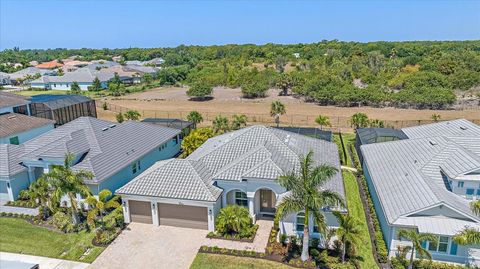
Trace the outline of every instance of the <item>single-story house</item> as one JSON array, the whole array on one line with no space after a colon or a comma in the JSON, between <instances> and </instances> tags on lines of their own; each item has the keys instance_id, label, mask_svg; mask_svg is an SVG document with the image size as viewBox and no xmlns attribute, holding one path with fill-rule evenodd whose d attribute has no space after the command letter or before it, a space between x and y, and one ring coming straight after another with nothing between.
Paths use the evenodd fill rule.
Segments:
<instances>
[{"instance_id":1,"label":"single-story house","mask_svg":"<svg viewBox=\"0 0 480 269\"><path fill-rule=\"evenodd\" d=\"M17 113L21 114L30 115L29 103L30 104L31 103L28 97L26 97L19 95L3 91L0 91L0 114L9 113Z\"/></svg>"},{"instance_id":2,"label":"single-story house","mask_svg":"<svg viewBox=\"0 0 480 269\"><path fill-rule=\"evenodd\" d=\"M95 100L85 96L70 94L66 95L60 94L57 95L53 94L41 94L30 97L30 107L31 115L36 117L54 120L56 126L62 125L80 117L97 117Z\"/></svg>"},{"instance_id":3,"label":"single-story house","mask_svg":"<svg viewBox=\"0 0 480 269\"><path fill-rule=\"evenodd\" d=\"M356 136L355 147L357 151L359 159L362 164L363 160L363 156L360 147L364 145L375 143L379 143L398 140L409 139L403 132L403 131L391 128L360 128L356 130Z\"/></svg>"},{"instance_id":4,"label":"single-story house","mask_svg":"<svg viewBox=\"0 0 480 269\"><path fill-rule=\"evenodd\" d=\"M45 62L41 63L35 66L36 68L45 69L53 69L58 68L63 66L64 64L61 63L57 60L51 60L53 61Z\"/></svg>"},{"instance_id":5,"label":"single-story house","mask_svg":"<svg viewBox=\"0 0 480 269\"><path fill-rule=\"evenodd\" d=\"M9 85L11 84L11 82L9 74L4 72L0 72L0 86Z\"/></svg>"},{"instance_id":6,"label":"single-story house","mask_svg":"<svg viewBox=\"0 0 480 269\"><path fill-rule=\"evenodd\" d=\"M92 85L95 78L97 77L100 81L102 88L107 88L107 83L114 75L109 76L101 73L92 71L88 68L80 68L74 71L66 73L62 76L43 76L37 79L30 82L30 87L35 88L40 88L48 90L71 90L71 87L74 81L79 85L80 89L84 91L88 90L88 87Z\"/></svg>"},{"instance_id":7,"label":"single-story house","mask_svg":"<svg viewBox=\"0 0 480 269\"><path fill-rule=\"evenodd\" d=\"M10 81L12 85L18 85L22 83L27 83L31 80L36 76L51 75L56 75L57 72L54 70L45 69L41 69L36 67L28 67L26 68L13 73L8 74ZM29 80L26 79L28 78Z\"/></svg>"},{"instance_id":8,"label":"single-story house","mask_svg":"<svg viewBox=\"0 0 480 269\"><path fill-rule=\"evenodd\" d=\"M288 191L276 181L279 176L299 169L300 159L312 149L315 165L330 164L340 169L340 165L337 146L333 143L265 126L253 126L227 133L210 139L185 159L171 159L158 162L116 192L122 196L125 222L137 222L204 229L212 231L215 229L215 220L221 208L234 204L247 207L253 220L264 218L271 218L275 215L277 203ZM280 221L281 232L290 235L302 235L304 212L297 212ZM324 187L336 192L344 197L344 187L340 170ZM338 226L337 220L331 212L331 208L318 208L326 213L328 226ZM313 237L323 238L312 225L311 232Z\"/></svg>"},{"instance_id":9,"label":"single-story house","mask_svg":"<svg viewBox=\"0 0 480 269\"><path fill-rule=\"evenodd\" d=\"M50 169L51 165L63 165L66 153L74 154L74 162L71 168L76 170L83 169L93 172L93 178L86 183L95 196L104 188L114 192L158 161L176 156L180 150L179 130L133 121L129 121L118 124L89 117L81 117L75 120L34 138L19 146L9 145L0 145L3 149L0 159L4 159L0 171L2 171L2 180L9 183L1 193L8 193L8 200L15 200L19 192L27 187Z\"/></svg>"},{"instance_id":10,"label":"single-story house","mask_svg":"<svg viewBox=\"0 0 480 269\"><path fill-rule=\"evenodd\" d=\"M52 120L34 117L21 114L13 113L7 113L3 114L0 114L0 144L22 144L27 141L44 133L54 128L54 121Z\"/></svg>"},{"instance_id":11,"label":"single-story house","mask_svg":"<svg viewBox=\"0 0 480 269\"><path fill-rule=\"evenodd\" d=\"M363 145L361 149L363 156L363 170L388 249L390 257L396 255L399 247L412 243L398 237L398 230L403 229L415 229L420 233L431 233L438 236L438 242L423 242L424 246L428 249L434 260L480 266L480 245L458 245L451 239L465 227L480 229L480 217L471 211L470 202L480 199L480 126L462 119L401 129L408 139Z\"/></svg>"}]
</instances>

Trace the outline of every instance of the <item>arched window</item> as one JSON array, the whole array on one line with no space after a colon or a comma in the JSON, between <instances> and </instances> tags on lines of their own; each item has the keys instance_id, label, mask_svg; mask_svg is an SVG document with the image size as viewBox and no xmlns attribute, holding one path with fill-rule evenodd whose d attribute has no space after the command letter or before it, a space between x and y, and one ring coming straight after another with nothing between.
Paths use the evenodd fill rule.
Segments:
<instances>
[{"instance_id":1,"label":"arched window","mask_svg":"<svg viewBox=\"0 0 480 269\"><path fill-rule=\"evenodd\" d=\"M246 193L241 191L236 191L235 194L235 203L240 206L248 207L248 199Z\"/></svg>"},{"instance_id":2,"label":"arched window","mask_svg":"<svg viewBox=\"0 0 480 269\"><path fill-rule=\"evenodd\" d=\"M296 223L296 231L301 232L305 231L304 230L304 226L305 216L304 212L301 212L297 214Z\"/></svg>"}]
</instances>

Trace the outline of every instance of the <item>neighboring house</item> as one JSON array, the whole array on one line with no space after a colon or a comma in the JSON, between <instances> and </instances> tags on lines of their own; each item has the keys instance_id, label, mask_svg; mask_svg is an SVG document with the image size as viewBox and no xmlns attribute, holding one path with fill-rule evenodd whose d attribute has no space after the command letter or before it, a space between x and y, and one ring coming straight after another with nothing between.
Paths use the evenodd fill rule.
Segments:
<instances>
[{"instance_id":1,"label":"neighboring house","mask_svg":"<svg viewBox=\"0 0 480 269\"><path fill-rule=\"evenodd\" d=\"M28 187L30 183L35 181L44 173L48 172L52 165L63 165L66 153L74 154L73 170L85 169L92 172L94 177L86 183L95 196L104 188L114 192L135 177L140 174L157 161L174 157L180 152L179 130L133 121L129 121L119 124L88 117L82 117L28 141L20 146L6 145L1 145L0 160L10 165L4 169L3 163L0 170L3 181L8 182L18 181L22 183L8 185L9 200L16 199L19 192Z\"/></svg>"},{"instance_id":2,"label":"neighboring house","mask_svg":"<svg viewBox=\"0 0 480 269\"><path fill-rule=\"evenodd\" d=\"M180 119L158 118L147 118L141 121L144 122L153 124L166 127L177 129L181 131L181 138L182 138L190 134L190 132L196 128L195 124L193 122L185 121Z\"/></svg>"},{"instance_id":3,"label":"neighboring house","mask_svg":"<svg viewBox=\"0 0 480 269\"><path fill-rule=\"evenodd\" d=\"M480 266L480 246L461 246L452 241L452 237L466 227L480 229L480 218L473 214L469 206L471 201L480 199L480 126L466 120L454 120L415 127L403 128L403 132L409 139L360 146L363 156L363 169L390 256L396 255L398 246L412 244L399 238L397 232L401 229L416 229L420 233L431 233L438 236L438 242L424 242L424 246L429 250L434 260L476 265Z\"/></svg>"},{"instance_id":4,"label":"neighboring house","mask_svg":"<svg viewBox=\"0 0 480 269\"><path fill-rule=\"evenodd\" d=\"M13 94L8 92L0 91L0 114L7 113L17 113L21 114L30 115L30 111L29 106L30 102L28 98L20 95Z\"/></svg>"},{"instance_id":5,"label":"neighboring house","mask_svg":"<svg viewBox=\"0 0 480 269\"><path fill-rule=\"evenodd\" d=\"M126 71L132 72L136 72L138 75L142 76L145 74L149 74L155 77L157 72L159 71L159 68L149 66L131 65L127 65L122 68Z\"/></svg>"},{"instance_id":6,"label":"neighboring house","mask_svg":"<svg viewBox=\"0 0 480 269\"><path fill-rule=\"evenodd\" d=\"M6 113L4 114L0 114L0 144L16 144L14 145L22 144L27 141L44 133L54 128L54 121L48 119L44 119L15 113Z\"/></svg>"},{"instance_id":7,"label":"neighboring house","mask_svg":"<svg viewBox=\"0 0 480 269\"><path fill-rule=\"evenodd\" d=\"M355 147L361 164L363 161L363 156L360 147L363 145L392 141L403 140L408 138L403 131L395 129L389 128L360 128L356 130L356 136Z\"/></svg>"},{"instance_id":8,"label":"neighboring house","mask_svg":"<svg viewBox=\"0 0 480 269\"><path fill-rule=\"evenodd\" d=\"M31 182L29 180L27 172L27 168L21 165L21 161L20 156L24 155L24 145L0 144L0 201L12 201L16 199L21 190L27 189Z\"/></svg>"},{"instance_id":9,"label":"neighboring house","mask_svg":"<svg viewBox=\"0 0 480 269\"><path fill-rule=\"evenodd\" d=\"M122 196L125 221L151 223L155 225L166 225L214 230L216 217L222 207L233 204L247 207L254 221L261 218L274 218L277 202L288 192L276 181L279 176L299 169L300 159L311 150L314 152L314 161L316 165L327 164L340 168L337 146L333 143L263 126L252 126L240 130L227 133L210 139L185 159L171 159L158 162L116 192ZM280 221L280 232L289 235L301 235L303 231L303 212L292 214ZM344 198L344 188L340 170L324 187L337 192ZM329 208L323 208L327 217L328 226L338 226L337 222ZM312 224L311 231L313 237L321 237Z\"/></svg>"},{"instance_id":10,"label":"neighboring house","mask_svg":"<svg viewBox=\"0 0 480 269\"><path fill-rule=\"evenodd\" d=\"M153 59L146 61L133 60L129 61L125 61L125 65L145 66L160 67L165 61L161 58L153 58Z\"/></svg>"},{"instance_id":11,"label":"neighboring house","mask_svg":"<svg viewBox=\"0 0 480 269\"><path fill-rule=\"evenodd\" d=\"M321 130L319 128L293 127L284 127L280 126L278 127L273 127L275 128L295 133L315 138L320 139L331 142L333 141L333 131Z\"/></svg>"},{"instance_id":12,"label":"neighboring house","mask_svg":"<svg viewBox=\"0 0 480 269\"><path fill-rule=\"evenodd\" d=\"M63 66L65 65L61 63L56 60L51 60L53 61L45 62L41 63L35 66L36 68L43 69L53 69L58 68Z\"/></svg>"},{"instance_id":13,"label":"neighboring house","mask_svg":"<svg viewBox=\"0 0 480 269\"><path fill-rule=\"evenodd\" d=\"M28 67L26 68L10 74L8 74L10 81L12 85L18 85L22 83L27 83L30 81L27 78L31 80L36 76L51 75L56 75L56 70L40 69L36 67Z\"/></svg>"},{"instance_id":14,"label":"neighboring house","mask_svg":"<svg viewBox=\"0 0 480 269\"><path fill-rule=\"evenodd\" d=\"M11 84L11 82L9 74L4 72L0 72L0 86L9 85Z\"/></svg>"},{"instance_id":15,"label":"neighboring house","mask_svg":"<svg viewBox=\"0 0 480 269\"><path fill-rule=\"evenodd\" d=\"M55 121L55 126L59 126L74 120L80 117L97 117L95 100L85 96L72 94L66 95L40 94L31 97L30 102L31 115L36 117L48 119Z\"/></svg>"},{"instance_id":16,"label":"neighboring house","mask_svg":"<svg viewBox=\"0 0 480 269\"><path fill-rule=\"evenodd\" d=\"M74 81L79 85L80 89L84 91L88 90L88 87L92 85L94 80L96 77L100 80L102 88L107 88L107 83L114 75L106 76L98 72L94 72L87 68L81 68L71 72L66 73L62 76L43 76L38 79L34 80L29 83L32 88L40 88L48 90L71 90L71 87Z\"/></svg>"}]
</instances>

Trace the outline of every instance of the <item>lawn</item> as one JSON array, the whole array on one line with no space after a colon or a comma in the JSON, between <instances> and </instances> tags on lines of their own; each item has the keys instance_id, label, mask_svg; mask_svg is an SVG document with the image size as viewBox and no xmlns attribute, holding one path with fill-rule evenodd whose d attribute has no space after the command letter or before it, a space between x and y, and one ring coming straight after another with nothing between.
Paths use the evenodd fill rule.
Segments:
<instances>
[{"instance_id":1,"label":"lawn","mask_svg":"<svg viewBox=\"0 0 480 269\"><path fill-rule=\"evenodd\" d=\"M84 231L77 233L66 234L57 232L44 228L33 225L23 219L5 218L1 217L0 220L0 251L26 254L71 260L92 263L104 249L103 247L96 247L91 244L93 233L88 233ZM89 247L91 252L82 259L80 259L85 252Z\"/></svg>"},{"instance_id":2,"label":"lawn","mask_svg":"<svg viewBox=\"0 0 480 269\"><path fill-rule=\"evenodd\" d=\"M260 259L251 258L243 257L238 257L216 254L212 254L198 253L195 259L189 269L235 269L254 269L258 268L267 269L291 269L292 267L276 262Z\"/></svg>"},{"instance_id":3,"label":"lawn","mask_svg":"<svg viewBox=\"0 0 480 269\"><path fill-rule=\"evenodd\" d=\"M360 222L360 227L362 235L363 243L358 246L357 251L357 255L364 259L360 263L362 268L379 268L375 262L374 257L372 251L372 245L370 240L370 236L365 215L363 206L359 192L359 188L355 176L351 172L347 171L343 171L343 174L345 189L348 211L353 216Z\"/></svg>"},{"instance_id":4,"label":"lawn","mask_svg":"<svg viewBox=\"0 0 480 269\"><path fill-rule=\"evenodd\" d=\"M13 93L25 96L32 96L42 94L68 94L69 92L70 91L58 90L24 90L20 91L16 91Z\"/></svg>"}]
</instances>

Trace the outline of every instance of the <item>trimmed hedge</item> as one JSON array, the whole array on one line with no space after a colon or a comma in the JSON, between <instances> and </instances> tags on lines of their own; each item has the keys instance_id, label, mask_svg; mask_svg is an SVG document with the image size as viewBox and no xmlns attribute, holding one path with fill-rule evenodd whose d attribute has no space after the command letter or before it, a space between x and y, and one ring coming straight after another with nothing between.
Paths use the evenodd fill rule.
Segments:
<instances>
[{"instance_id":1,"label":"trimmed hedge","mask_svg":"<svg viewBox=\"0 0 480 269\"><path fill-rule=\"evenodd\" d=\"M14 218L29 219L33 219L35 216L30 215L26 214L10 213L12 212L6 213L8 212L0 212L0 217L10 217Z\"/></svg>"},{"instance_id":2,"label":"trimmed hedge","mask_svg":"<svg viewBox=\"0 0 480 269\"><path fill-rule=\"evenodd\" d=\"M415 260L414 263L414 268L417 269L468 269L469 267L453 264L438 262L427 260ZM399 259L395 257L391 259L391 264L393 269L407 269L408 267L408 261Z\"/></svg>"}]
</instances>

